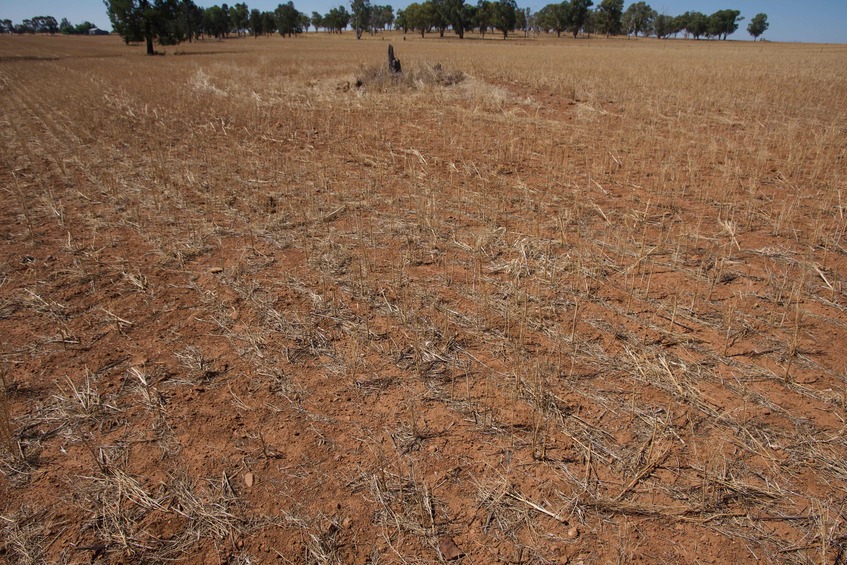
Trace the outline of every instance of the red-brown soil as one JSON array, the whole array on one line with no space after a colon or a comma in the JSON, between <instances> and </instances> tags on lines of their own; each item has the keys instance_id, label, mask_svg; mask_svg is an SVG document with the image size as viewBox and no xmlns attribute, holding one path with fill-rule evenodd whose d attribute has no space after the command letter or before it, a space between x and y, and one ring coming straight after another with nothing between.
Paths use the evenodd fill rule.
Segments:
<instances>
[{"instance_id":1,"label":"red-brown soil","mask_svg":"<svg viewBox=\"0 0 847 565\"><path fill-rule=\"evenodd\" d=\"M0 178L0 367L4 383L0 493L0 557L10 562L429 563L449 559L467 563L842 562L847 546L847 442L845 184L844 49L803 46L733 46L684 42L407 41L398 55L417 81L391 82L367 65L381 59L385 41L310 37L199 43L150 60L114 39L0 38ZM554 59L561 76L521 70L521 60ZM780 70L797 78L782 90L767 87ZM583 65L597 67L598 77L572 81ZM440 83L435 61L460 73ZM711 78L695 83L692 63Z\"/></svg>"}]
</instances>

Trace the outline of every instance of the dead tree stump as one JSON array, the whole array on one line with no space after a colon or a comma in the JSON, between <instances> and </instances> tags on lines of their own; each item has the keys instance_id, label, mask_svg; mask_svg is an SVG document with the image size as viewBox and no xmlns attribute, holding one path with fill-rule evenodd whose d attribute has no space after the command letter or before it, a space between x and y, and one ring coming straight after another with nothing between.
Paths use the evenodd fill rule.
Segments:
<instances>
[{"instance_id":1,"label":"dead tree stump","mask_svg":"<svg viewBox=\"0 0 847 565\"><path fill-rule=\"evenodd\" d=\"M394 57L394 51L393 46L389 43L388 50L388 68L391 73L400 73L402 72L400 60Z\"/></svg>"}]
</instances>

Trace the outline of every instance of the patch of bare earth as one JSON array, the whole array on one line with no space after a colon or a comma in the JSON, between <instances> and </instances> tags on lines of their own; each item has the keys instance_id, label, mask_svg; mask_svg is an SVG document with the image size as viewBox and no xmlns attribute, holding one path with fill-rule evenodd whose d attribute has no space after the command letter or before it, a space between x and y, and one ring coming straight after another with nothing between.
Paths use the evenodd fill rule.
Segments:
<instances>
[{"instance_id":1,"label":"patch of bare earth","mask_svg":"<svg viewBox=\"0 0 847 565\"><path fill-rule=\"evenodd\" d=\"M845 558L847 474L845 351L847 336L845 180L847 72L843 47L609 40L449 41L392 38L408 78L397 80L374 71L388 42L312 35L294 40L249 39L180 45L180 56L146 58L112 38L0 38L0 376L0 557L10 562L227 562L374 563L839 562Z\"/></svg>"}]
</instances>

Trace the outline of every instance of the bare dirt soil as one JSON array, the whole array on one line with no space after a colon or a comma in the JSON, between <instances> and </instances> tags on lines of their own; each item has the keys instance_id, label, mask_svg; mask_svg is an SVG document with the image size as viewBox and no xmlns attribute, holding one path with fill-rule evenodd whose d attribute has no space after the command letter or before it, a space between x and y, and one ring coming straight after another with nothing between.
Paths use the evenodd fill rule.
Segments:
<instances>
[{"instance_id":1,"label":"bare dirt soil","mask_svg":"<svg viewBox=\"0 0 847 565\"><path fill-rule=\"evenodd\" d=\"M0 441L0 558L8 562L197 563L630 563L841 563L847 555L847 293L847 107L847 46L637 40L453 39L309 35L295 39L265 38L184 44L152 58L114 38L0 37ZM382 71L389 39L403 63L403 78Z\"/></svg>"}]
</instances>

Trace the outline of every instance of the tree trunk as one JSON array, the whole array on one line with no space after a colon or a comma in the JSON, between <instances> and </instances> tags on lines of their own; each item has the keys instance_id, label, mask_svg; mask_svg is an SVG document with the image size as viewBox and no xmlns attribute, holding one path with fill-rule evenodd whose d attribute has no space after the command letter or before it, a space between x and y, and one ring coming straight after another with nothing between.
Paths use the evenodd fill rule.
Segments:
<instances>
[{"instance_id":1,"label":"tree trunk","mask_svg":"<svg viewBox=\"0 0 847 565\"><path fill-rule=\"evenodd\" d=\"M149 55L155 55L155 51L153 45L153 37L151 33L146 34L146 54Z\"/></svg>"}]
</instances>

